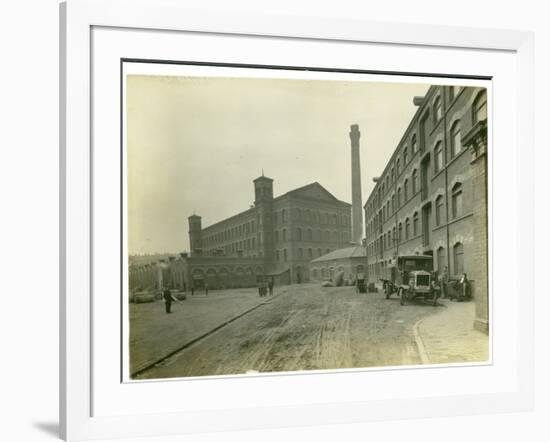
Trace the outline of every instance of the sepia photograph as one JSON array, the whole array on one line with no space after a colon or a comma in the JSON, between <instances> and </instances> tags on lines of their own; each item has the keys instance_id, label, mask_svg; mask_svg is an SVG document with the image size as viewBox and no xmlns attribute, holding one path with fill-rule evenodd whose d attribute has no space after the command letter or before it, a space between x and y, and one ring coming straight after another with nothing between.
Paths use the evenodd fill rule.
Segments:
<instances>
[{"instance_id":1,"label":"sepia photograph","mask_svg":"<svg viewBox=\"0 0 550 442\"><path fill-rule=\"evenodd\" d=\"M124 378L133 381L214 376L282 374L341 370L382 369L460 364L487 364L491 362L490 242L488 229L490 213L489 81L463 78L430 78L361 73L220 66L167 66L157 65L152 73L126 73L123 77L122 191L123 347Z\"/></svg>"}]
</instances>

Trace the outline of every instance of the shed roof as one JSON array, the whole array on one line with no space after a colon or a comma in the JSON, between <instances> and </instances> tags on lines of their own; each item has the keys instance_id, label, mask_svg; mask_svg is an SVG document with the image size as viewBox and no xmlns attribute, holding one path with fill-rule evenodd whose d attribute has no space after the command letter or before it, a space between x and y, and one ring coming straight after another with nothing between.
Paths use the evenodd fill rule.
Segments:
<instances>
[{"instance_id":1,"label":"shed roof","mask_svg":"<svg viewBox=\"0 0 550 442\"><path fill-rule=\"evenodd\" d=\"M361 258L365 257L365 250L363 246L356 245L358 246L347 247L347 248L338 249L327 254L321 256L311 261L312 263L319 262L329 261L341 259L352 258Z\"/></svg>"}]
</instances>

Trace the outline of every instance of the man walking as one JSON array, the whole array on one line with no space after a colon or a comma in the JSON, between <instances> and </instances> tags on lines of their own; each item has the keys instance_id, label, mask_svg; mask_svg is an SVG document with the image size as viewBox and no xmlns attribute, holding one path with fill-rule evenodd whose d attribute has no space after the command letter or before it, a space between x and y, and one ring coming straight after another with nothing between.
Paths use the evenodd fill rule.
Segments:
<instances>
[{"instance_id":1,"label":"man walking","mask_svg":"<svg viewBox=\"0 0 550 442\"><path fill-rule=\"evenodd\" d=\"M273 289L274 283L273 279L274 278L270 279L268 283L269 295L272 296L273 294Z\"/></svg>"}]
</instances>

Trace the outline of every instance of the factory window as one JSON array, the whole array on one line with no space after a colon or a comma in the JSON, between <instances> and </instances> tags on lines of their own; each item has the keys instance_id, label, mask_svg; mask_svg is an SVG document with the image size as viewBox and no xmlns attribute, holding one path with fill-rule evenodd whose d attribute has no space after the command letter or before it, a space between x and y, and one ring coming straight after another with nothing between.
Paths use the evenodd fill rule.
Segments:
<instances>
[{"instance_id":1,"label":"factory window","mask_svg":"<svg viewBox=\"0 0 550 442\"><path fill-rule=\"evenodd\" d=\"M436 199L435 204L435 218L436 226L437 226L441 225L443 212L443 196L439 195Z\"/></svg>"},{"instance_id":2,"label":"factory window","mask_svg":"<svg viewBox=\"0 0 550 442\"><path fill-rule=\"evenodd\" d=\"M403 167L407 167L406 166L408 163L408 148L409 147L405 146L403 152Z\"/></svg>"},{"instance_id":3,"label":"factory window","mask_svg":"<svg viewBox=\"0 0 550 442\"><path fill-rule=\"evenodd\" d=\"M417 150L417 142L416 135L417 134L413 135L411 143L411 151L412 155L416 154Z\"/></svg>"},{"instance_id":4,"label":"factory window","mask_svg":"<svg viewBox=\"0 0 550 442\"><path fill-rule=\"evenodd\" d=\"M442 117L442 107L441 98L438 96L434 101L433 110L434 108L434 123L437 123Z\"/></svg>"},{"instance_id":5,"label":"factory window","mask_svg":"<svg viewBox=\"0 0 550 442\"><path fill-rule=\"evenodd\" d=\"M392 245L395 245L397 242L396 228L394 227L393 226L392 233Z\"/></svg>"},{"instance_id":6,"label":"factory window","mask_svg":"<svg viewBox=\"0 0 550 442\"><path fill-rule=\"evenodd\" d=\"M283 249L283 259L286 263L287 259L287 249Z\"/></svg>"},{"instance_id":7,"label":"factory window","mask_svg":"<svg viewBox=\"0 0 550 442\"><path fill-rule=\"evenodd\" d=\"M297 236L297 240L300 241L302 240L302 230L301 228L297 228L296 232Z\"/></svg>"},{"instance_id":8,"label":"factory window","mask_svg":"<svg viewBox=\"0 0 550 442\"><path fill-rule=\"evenodd\" d=\"M274 232L274 238L275 242L278 242L279 240L279 233L276 229Z\"/></svg>"},{"instance_id":9,"label":"factory window","mask_svg":"<svg viewBox=\"0 0 550 442\"><path fill-rule=\"evenodd\" d=\"M302 248L298 248L298 255L299 259L303 259L303 250Z\"/></svg>"},{"instance_id":10,"label":"factory window","mask_svg":"<svg viewBox=\"0 0 550 442\"><path fill-rule=\"evenodd\" d=\"M386 191L389 192L390 184L390 178L389 174L387 175L386 176Z\"/></svg>"},{"instance_id":11,"label":"factory window","mask_svg":"<svg viewBox=\"0 0 550 442\"><path fill-rule=\"evenodd\" d=\"M418 177L417 170L415 169L412 174L412 193L413 195L416 194L418 185Z\"/></svg>"},{"instance_id":12,"label":"factory window","mask_svg":"<svg viewBox=\"0 0 550 442\"><path fill-rule=\"evenodd\" d=\"M413 237L416 237L418 234L418 214L416 211L413 216Z\"/></svg>"},{"instance_id":13,"label":"factory window","mask_svg":"<svg viewBox=\"0 0 550 442\"><path fill-rule=\"evenodd\" d=\"M312 248L309 248L308 251L308 255L309 259L313 259L313 252Z\"/></svg>"},{"instance_id":14,"label":"factory window","mask_svg":"<svg viewBox=\"0 0 550 442\"><path fill-rule=\"evenodd\" d=\"M401 163L400 159L397 159L396 164L397 177L398 175L399 177L399 175L401 171Z\"/></svg>"},{"instance_id":15,"label":"factory window","mask_svg":"<svg viewBox=\"0 0 550 442\"><path fill-rule=\"evenodd\" d=\"M276 250L276 261L279 262L280 260L280 251L278 250Z\"/></svg>"},{"instance_id":16,"label":"factory window","mask_svg":"<svg viewBox=\"0 0 550 442\"><path fill-rule=\"evenodd\" d=\"M252 248L255 249L255 238L253 237L251 241L252 241Z\"/></svg>"},{"instance_id":17,"label":"factory window","mask_svg":"<svg viewBox=\"0 0 550 442\"><path fill-rule=\"evenodd\" d=\"M312 229L308 229L307 232L307 239L308 241L312 241L313 239Z\"/></svg>"},{"instance_id":18,"label":"factory window","mask_svg":"<svg viewBox=\"0 0 550 442\"><path fill-rule=\"evenodd\" d=\"M487 119L487 100L486 91L484 88L477 96L474 101L472 109L473 113L473 125L479 122Z\"/></svg>"},{"instance_id":19,"label":"factory window","mask_svg":"<svg viewBox=\"0 0 550 442\"><path fill-rule=\"evenodd\" d=\"M434 173L437 173L443 169L443 153L442 144L440 140L436 145L434 149Z\"/></svg>"},{"instance_id":20,"label":"factory window","mask_svg":"<svg viewBox=\"0 0 550 442\"><path fill-rule=\"evenodd\" d=\"M398 235L397 239L398 243L402 241L403 237L402 236L402 223L399 223L398 231Z\"/></svg>"},{"instance_id":21,"label":"factory window","mask_svg":"<svg viewBox=\"0 0 550 442\"><path fill-rule=\"evenodd\" d=\"M464 263L463 261L464 257L463 244L462 243L458 243L453 246L454 267L454 274L457 275L464 273Z\"/></svg>"},{"instance_id":22,"label":"factory window","mask_svg":"<svg viewBox=\"0 0 550 442\"><path fill-rule=\"evenodd\" d=\"M311 221L311 213L309 209L307 209L306 212L305 216L306 220L307 221Z\"/></svg>"},{"instance_id":23,"label":"factory window","mask_svg":"<svg viewBox=\"0 0 550 442\"><path fill-rule=\"evenodd\" d=\"M395 213L396 209L395 202L395 193L393 196L392 194L391 201L392 214Z\"/></svg>"},{"instance_id":24,"label":"factory window","mask_svg":"<svg viewBox=\"0 0 550 442\"><path fill-rule=\"evenodd\" d=\"M399 208L401 205L402 200L401 197L401 187L399 187L397 191L397 207Z\"/></svg>"},{"instance_id":25,"label":"factory window","mask_svg":"<svg viewBox=\"0 0 550 442\"><path fill-rule=\"evenodd\" d=\"M286 229L283 229L282 232L282 240L285 241L286 241Z\"/></svg>"},{"instance_id":26,"label":"factory window","mask_svg":"<svg viewBox=\"0 0 550 442\"><path fill-rule=\"evenodd\" d=\"M393 184L395 181L395 171L393 167L391 169L391 183Z\"/></svg>"},{"instance_id":27,"label":"factory window","mask_svg":"<svg viewBox=\"0 0 550 442\"><path fill-rule=\"evenodd\" d=\"M453 123L450 131L451 139L451 158L455 157L462 149L461 140L460 123L459 119Z\"/></svg>"},{"instance_id":28,"label":"factory window","mask_svg":"<svg viewBox=\"0 0 550 442\"><path fill-rule=\"evenodd\" d=\"M406 218L405 223L405 239L408 240L410 235L410 222L409 218Z\"/></svg>"},{"instance_id":29,"label":"factory window","mask_svg":"<svg viewBox=\"0 0 550 442\"><path fill-rule=\"evenodd\" d=\"M452 215L455 220L458 217L462 216L463 206L463 194L462 187L461 183L458 183L453 186L452 191Z\"/></svg>"},{"instance_id":30,"label":"factory window","mask_svg":"<svg viewBox=\"0 0 550 442\"><path fill-rule=\"evenodd\" d=\"M404 182L404 201L405 203L408 199L408 180L407 178Z\"/></svg>"}]
</instances>

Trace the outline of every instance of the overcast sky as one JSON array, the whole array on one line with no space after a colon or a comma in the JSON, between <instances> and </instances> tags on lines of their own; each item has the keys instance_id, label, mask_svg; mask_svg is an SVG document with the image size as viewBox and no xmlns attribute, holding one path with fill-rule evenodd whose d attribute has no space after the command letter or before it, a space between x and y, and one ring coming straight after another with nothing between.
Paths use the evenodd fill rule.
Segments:
<instances>
[{"instance_id":1,"label":"overcast sky","mask_svg":"<svg viewBox=\"0 0 550 442\"><path fill-rule=\"evenodd\" d=\"M408 125L416 109L412 102L414 95L425 95L428 85L412 84L311 80L143 76L132 75L127 78L128 236L129 254L187 251L189 247L187 217L195 213L202 216L203 228L248 208L255 199L252 180L264 173L274 180L274 195L278 196L292 189L317 181L338 198L351 203L350 149L349 130L351 124L359 124L361 133L360 141L363 205L373 187L372 178L380 173Z\"/></svg>"}]
</instances>

